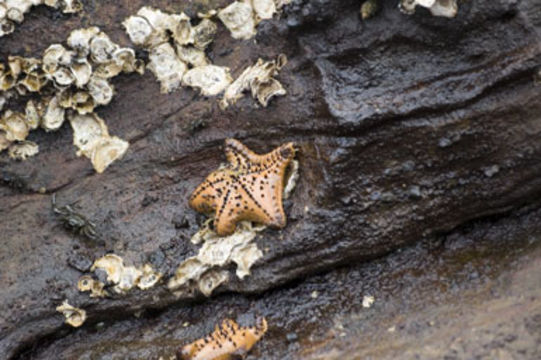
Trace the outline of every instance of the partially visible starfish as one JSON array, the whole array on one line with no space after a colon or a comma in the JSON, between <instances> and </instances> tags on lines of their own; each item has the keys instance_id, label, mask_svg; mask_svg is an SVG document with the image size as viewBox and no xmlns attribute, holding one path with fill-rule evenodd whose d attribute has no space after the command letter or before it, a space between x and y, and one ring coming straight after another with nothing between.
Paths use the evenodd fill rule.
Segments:
<instances>
[{"instance_id":1,"label":"partially visible starfish","mask_svg":"<svg viewBox=\"0 0 541 360\"><path fill-rule=\"evenodd\" d=\"M206 337L195 341L179 349L177 353L177 359L182 360L222 360L244 358L250 349L257 343L267 330L267 323L265 318L259 318L255 326L241 327L233 320L227 319L222 322L221 327L216 326L214 332Z\"/></svg>"},{"instance_id":2,"label":"partially visible starfish","mask_svg":"<svg viewBox=\"0 0 541 360\"><path fill-rule=\"evenodd\" d=\"M285 226L286 219L282 204L282 195L286 170L295 155L294 143L287 143L264 155L255 154L240 142L234 139L226 139L225 144L225 151L228 165L210 174L206 179L192 194L189 201L190 206L197 211L205 213L215 212L214 227L217 234L223 236L232 234L236 227L236 223L243 220L252 221L273 227L281 228Z\"/></svg>"}]
</instances>

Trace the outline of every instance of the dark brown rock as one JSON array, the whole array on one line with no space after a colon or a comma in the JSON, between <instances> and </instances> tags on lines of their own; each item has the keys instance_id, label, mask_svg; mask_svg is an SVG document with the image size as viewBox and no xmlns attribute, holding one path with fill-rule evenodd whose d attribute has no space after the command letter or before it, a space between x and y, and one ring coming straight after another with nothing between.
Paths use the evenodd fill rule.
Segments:
<instances>
[{"instance_id":1,"label":"dark brown rock","mask_svg":"<svg viewBox=\"0 0 541 360\"><path fill-rule=\"evenodd\" d=\"M78 292L75 285L81 273L68 265L74 249L84 248L87 255L94 259L111 250L139 266L152 255L166 274L171 275L179 262L197 250L188 240L196 230L197 215L187 207L187 198L196 185L223 160L223 139L234 137L261 154L289 140L299 144L300 181L290 201L285 204L289 224L283 231L266 230L256 242L268 250L249 278L224 284L217 292L261 293L288 282L348 263L360 263L485 216L507 213L525 205L538 206L541 193L541 89L533 80L541 65L540 6L533 1L464 1L456 19L436 18L421 10L411 17L398 12L395 1L385 1L376 17L364 22L359 19L359 1L297 1L282 17L262 24L257 43L233 40L222 26L208 56L217 64L229 66L235 76L259 57L270 59L283 52L290 60L278 77L289 94L272 100L268 108L259 108L248 95L226 111L221 111L215 99L203 98L187 88L163 96L152 74L120 76L113 81L118 92L111 104L98 110L112 133L130 141L129 153L100 176L93 171L88 160L76 157L68 125L56 133L33 132L29 138L40 144L40 154L26 162L14 162L0 154L0 236L2 240L0 292L0 354L7 358L21 357L35 345L35 354L53 338L74 339L104 321L128 318L144 309L159 309L201 298L198 294L177 300L162 286L146 292L136 291L122 298L96 300ZM37 56L51 43L63 41L71 30L81 26L98 25L118 43L129 44L120 22L147 2L128 0L113 2L86 2L83 14L57 17L57 11L41 7L32 12L13 34L0 40L0 60L5 60L9 54ZM67 204L75 200L95 226L105 245L88 244L59 226L49 204L53 191ZM53 310L64 298L87 310L89 316L84 330L67 334L60 315ZM154 1L152 5L172 12L183 8L175 1ZM194 309L180 309L170 327L180 326ZM123 327L130 333L130 321L112 325L120 339ZM207 126L191 132L190 124L204 117ZM213 325L212 307L197 306ZM136 349L117 349L119 355L136 356ZM171 221L184 216L189 226L178 227Z\"/></svg>"}]
</instances>

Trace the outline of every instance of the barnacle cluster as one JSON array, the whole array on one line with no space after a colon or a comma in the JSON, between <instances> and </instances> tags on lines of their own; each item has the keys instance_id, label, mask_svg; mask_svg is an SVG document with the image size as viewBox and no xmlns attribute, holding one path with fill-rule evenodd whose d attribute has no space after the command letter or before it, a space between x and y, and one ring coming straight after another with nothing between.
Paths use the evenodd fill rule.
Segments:
<instances>
[{"instance_id":1,"label":"barnacle cluster","mask_svg":"<svg viewBox=\"0 0 541 360\"><path fill-rule=\"evenodd\" d=\"M9 34L15 30L15 23L22 23L24 19L24 14L30 11L31 7L42 4L47 6L61 9L63 13L74 13L80 11L82 8L82 3L78 0L0 0L0 37Z\"/></svg>"},{"instance_id":2,"label":"barnacle cluster","mask_svg":"<svg viewBox=\"0 0 541 360\"><path fill-rule=\"evenodd\" d=\"M417 5L428 8L432 15L445 17L452 18L456 16L458 9L457 0L400 0L399 6L402 11L408 14L413 14Z\"/></svg>"},{"instance_id":3,"label":"barnacle cluster","mask_svg":"<svg viewBox=\"0 0 541 360\"><path fill-rule=\"evenodd\" d=\"M69 304L66 299L60 306L56 307L57 311L62 313L65 318L66 323L73 327L79 327L85 322L86 318L86 314L85 310L75 307Z\"/></svg>"},{"instance_id":4,"label":"barnacle cluster","mask_svg":"<svg viewBox=\"0 0 541 360\"><path fill-rule=\"evenodd\" d=\"M126 19L123 24L132 42L148 51L150 61L148 67L155 75L160 83L161 92L166 93L173 91L182 86L187 86L199 89L203 96L216 96L225 90L226 94L222 102L223 109L242 96L243 91L250 89L254 97L265 107L272 96L285 94L285 90L279 82L272 77L287 63L283 54L277 60L265 62L261 59L254 65L245 70L237 80L233 81L228 67L211 64L205 53L205 49L213 42L218 27L211 18L216 14L231 32L233 37L245 39L255 35L255 25L262 19L268 19L288 1L260 0L244 2L235 2L221 10L199 15L200 19L197 25L192 25L192 20L185 13L171 14L149 7L142 7L136 14Z\"/></svg>"},{"instance_id":5,"label":"barnacle cluster","mask_svg":"<svg viewBox=\"0 0 541 360\"><path fill-rule=\"evenodd\" d=\"M108 292L103 288L107 285L111 285L112 291L117 294L124 294L133 288L137 287L142 290L146 290L154 286L161 278L162 274L154 270L151 265L146 264L139 268L132 266L125 266L123 260L120 256L113 254L107 254L95 261L91 268L92 271L100 270L105 272L107 279L107 284L105 284L89 275L85 275L78 280L78 289L83 292L89 291L91 297L103 297L108 295Z\"/></svg>"},{"instance_id":6,"label":"barnacle cluster","mask_svg":"<svg viewBox=\"0 0 541 360\"><path fill-rule=\"evenodd\" d=\"M256 64L247 68L243 72L225 91L224 96L220 103L222 108L227 108L230 104L234 104L242 95L245 90L250 90L253 97L257 99L262 106L266 107L271 97L281 95L285 95L286 91L278 80L273 79L287 62L287 58L283 53L274 60L270 61L265 61L261 58L257 60Z\"/></svg>"},{"instance_id":7,"label":"barnacle cluster","mask_svg":"<svg viewBox=\"0 0 541 360\"><path fill-rule=\"evenodd\" d=\"M160 81L162 93L170 92L184 85L200 87L204 94L215 95L224 89L231 81L228 68L210 65L205 53L206 47L212 42L217 29L216 24L209 19L204 18L196 26L192 25L189 17L185 13L171 14L149 7L142 7L136 14L127 18L123 23L130 38L133 43L146 49L149 53L149 63L148 67Z\"/></svg>"},{"instance_id":8,"label":"barnacle cluster","mask_svg":"<svg viewBox=\"0 0 541 360\"><path fill-rule=\"evenodd\" d=\"M198 254L183 261L176 270L175 274L168 282L168 288L177 295L182 294L193 287L197 288L206 296L210 296L214 289L227 280L229 276L228 271L222 269L230 264L235 263L237 267L236 274L241 279L250 274L250 268L263 254L253 241L259 231L265 230L265 226L253 226L251 222L246 221L239 223L235 232L229 236L221 237L208 227L208 225L199 230L191 239L192 243L204 242Z\"/></svg>"},{"instance_id":9,"label":"barnacle cluster","mask_svg":"<svg viewBox=\"0 0 541 360\"><path fill-rule=\"evenodd\" d=\"M28 100L24 113L6 110L0 118L0 151L12 146L8 152L12 158L23 159L38 152L37 145L28 141L24 142L30 131L40 127L46 131L54 131L60 128L67 117L74 130L74 145L79 148L78 154L90 158L96 171L102 173L110 163L122 156L127 149L128 143L118 138L109 136L105 122L92 112L97 106L109 104L115 92L109 79L121 73L144 72L144 64L136 59L134 49L120 47L96 27L73 30L66 41L67 46L60 44L53 44L45 50L41 59L9 56L7 66L0 64L0 111L10 97L39 93L42 97L38 100Z\"/></svg>"}]
</instances>

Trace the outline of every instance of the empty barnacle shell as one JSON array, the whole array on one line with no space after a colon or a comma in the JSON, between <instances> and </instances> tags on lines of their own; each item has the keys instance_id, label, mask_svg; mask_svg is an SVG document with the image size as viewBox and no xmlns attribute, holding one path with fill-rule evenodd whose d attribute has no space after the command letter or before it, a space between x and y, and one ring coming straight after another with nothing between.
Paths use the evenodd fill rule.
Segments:
<instances>
[{"instance_id":1,"label":"empty barnacle shell","mask_svg":"<svg viewBox=\"0 0 541 360\"><path fill-rule=\"evenodd\" d=\"M0 21L0 37L11 33L14 31L15 27L15 26L14 22L6 18L5 18L1 20Z\"/></svg>"},{"instance_id":2,"label":"empty barnacle shell","mask_svg":"<svg viewBox=\"0 0 541 360\"><path fill-rule=\"evenodd\" d=\"M224 270L220 271L214 270L209 270L199 278L198 285L199 289L203 295L209 297L216 288L220 285L225 282L229 279L229 273Z\"/></svg>"},{"instance_id":3,"label":"empty barnacle shell","mask_svg":"<svg viewBox=\"0 0 541 360\"><path fill-rule=\"evenodd\" d=\"M0 121L0 130L4 131L6 135L6 139L9 141L20 141L25 140L29 133L29 129L25 121L24 115L20 113L7 110L3 115Z\"/></svg>"},{"instance_id":4,"label":"empty barnacle shell","mask_svg":"<svg viewBox=\"0 0 541 360\"><path fill-rule=\"evenodd\" d=\"M23 22L24 18L24 14L19 9L15 8L9 8L7 11L6 15L7 19L11 20L15 22L19 23Z\"/></svg>"},{"instance_id":5,"label":"empty barnacle shell","mask_svg":"<svg viewBox=\"0 0 541 360\"><path fill-rule=\"evenodd\" d=\"M150 61L147 67L153 72L160 82L161 86L161 92L166 93L176 89L181 85L182 77L186 71L186 64L179 59L171 45L166 42L151 49L149 56Z\"/></svg>"},{"instance_id":6,"label":"empty barnacle shell","mask_svg":"<svg viewBox=\"0 0 541 360\"><path fill-rule=\"evenodd\" d=\"M87 86L88 92L92 97L97 105L106 105L111 101L114 94L114 88L106 79L98 77L93 75L90 79L86 86Z\"/></svg>"},{"instance_id":7,"label":"empty barnacle shell","mask_svg":"<svg viewBox=\"0 0 541 360\"><path fill-rule=\"evenodd\" d=\"M191 65L195 67L207 65L210 64L205 54L205 52L197 48L189 46L177 46L176 51L178 56L180 60Z\"/></svg>"},{"instance_id":8,"label":"empty barnacle shell","mask_svg":"<svg viewBox=\"0 0 541 360\"><path fill-rule=\"evenodd\" d=\"M76 110L80 114L85 114L89 113L93 111L96 105L92 97L87 92L83 90L77 91L65 91L60 94L60 106L64 108L70 108Z\"/></svg>"},{"instance_id":9,"label":"empty barnacle shell","mask_svg":"<svg viewBox=\"0 0 541 360\"><path fill-rule=\"evenodd\" d=\"M42 58L43 64L43 70L47 73L51 75L55 72L59 65L70 65L75 52L66 49L60 44L53 44L46 49Z\"/></svg>"},{"instance_id":10,"label":"empty barnacle shell","mask_svg":"<svg viewBox=\"0 0 541 360\"><path fill-rule=\"evenodd\" d=\"M56 308L57 311L62 313L65 318L65 322L71 326L78 327L82 325L86 319L86 313L84 310L74 307L69 304L66 299L62 304Z\"/></svg>"},{"instance_id":11,"label":"empty barnacle shell","mask_svg":"<svg viewBox=\"0 0 541 360\"><path fill-rule=\"evenodd\" d=\"M141 289L142 290L146 290L152 287L161 279L162 275L162 274L154 270L150 264L145 264L142 269L142 273L137 283L137 287Z\"/></svg>"},{"instance_id":12,"label":"empty barnacle shell","mask_svg":"<svg viewBox=\"0 0 541 360\"><path fill-rule=\"evenodd\" d=\"M79 278L77 286L79 291L83 292L90 291L90 297L104 297L108 295L107 291L104 288L105 284L98 280L93 279L90 275L85 275Z\"/></svg>"},{"instance_id":13,"label":"empty barnacle shell","mask_svg":"<svg viewBox=\"0 0 541 360\"><path fill-rule=\"evenodd\" d=\"M252 7L249 3L235 1L225 8L218 12L218 17L229 30L233 38L238 39L248 39L252 37L256 34L255 23L252 13Z\"/></svg>"},{"instance_id":14,"label":"empty barnacle shell","mask_svg":"<svg viewBox=\"0 0 541 360\"><path fill-rule=\"evenodd\" d=\"M32 130L36 129L39 125L41 121L41 117L40 113L33 100L29 100L26 105L25 110L25 120L26 124L30 130Z\"/></svg>"},{"instance_id":15,"label":"empty barnacle shell","mask_svg":"<svg viewBox=\"0 0 541 360\"><path fill-rule=\"evenodd\" d=\"M190 19L186 14L182 13L178 15L171 15L171 19L174 21L173 26L171 30L173 38L177 44L183 45L192 44L194 43L194 34L195 36L194 28L191 26Z\"/></svg>"},{"instance_id":16,"label":"empty barnacle shell","mask_svg":"<svg viewBox=\"0 0 541 360\"><path fill-rule=\"evenodd\" d=\"M9 147L12 142L7 139L7 135L5 132L1 131L0 132L0 152L1 152Z\"/></svg>"},{"instance_id":17,"label":"empty barnacle shell","mask_svg":"<svg viewBox=\"0 0 541 360\"><path fill-rule=\"evenodd\" d=\"M77 156L83 155L89 158L96 172L101 173L113 162L123 156L129 147L129 143L117 137L111 137L103 120L93 113L85 115L75 114L70 117L70 123L74 133L74 144L78 149Z\"/></svg>"},{"instance_id":18,"label":"empty barnacle shell","mask_svg":"<svg viewBox=\"0 0 541 360\"><path fill-rule=\"evenodd\" d=\"M267 19L271 19L276 11L276 7L275 0L249 0L253 9L259 20Z\"/></svg>"},{"instance_id":19,"label":"empty barnacle shell","mask_svg":"<svg viewBox=\"0 0 541 360\"><path fill-rule=\"evenodd\" d=\"M25 160L29 157L36 155L39 151L39 146L35 143L31 141L21 141L23 142L18 142L11 145L8 150L9 157L16 160Z\"/></svg>"},{"instance_id":20,"label":"empty barnacle shell","mask_svg":"<svg viewBox=\"0 0 541 360\"><path fill-rule=\"evenodd\" d=\"M61 5L63 9L62 12L65 13L75 13L80 11L83 7L82 3L78 0L61 0Z\"/></svg>"},{"instance_id":21,"label":"empty barnacle shell","mask_svg":"<svg viewBox=\"0 0 541 360\"><path fill-rule=\"evenodd\" d=\"M89 54L90 50L90 40L100 32L100 29L97 27L90 27L86 28L73 30L67 38L67 42L68 46L76 51L79 57L85 57Z\"/></svg>"},{"instance_id":22,"label":"empty barnacle shell","mask_svg":"<svg viewBox=\"0 0 541 360\"><path fill-rule=\"evenodd\" d=\"M256 97L263 106L267 106L269 99L274 96L279 95L284 95L286 92L282 85L272 77L288 62L286 56L282 54L275 60L266 62L259 58L255 65L248 67L226 90L221 105L224 109L231 103L235 103L242 95L245 90L250 89L253 97Z\"/></svg>"},{"instance_id":23,"label":"empty barnacle shell","mask_svg":"<svg viewBox=\"0 0 541 360\"><path fill-rule=\"evenodd\" d=\"M101 269L105 271L107 275L107 281L115 284L120 282L121 276L124 266L122 258L114 254L107 254L97 260L96 259L91 268L91 271L95 271L97 269Z\"/></svg>"},{"instance_id":24,"label":"empty barnacle shell","mask_svg":"<svg viewBox=\"0 0 541 360\"><path fill-rule=\"evenodd\" d=\"M47 131L53 131L59 129L62 125L65 119L65 109L60 106L60 95L55 95L48 102L45 112L42 118L41 125L42 128Z\"/></svg>"},{"instance_id":25,"label":"empty barnacle shell","mask_svg":"<svg viewBox=\"0 0 541 360\"><path fill-rule=\"evenodd\" d=\"M199 66L187 71L182 80L183 84L200 89L202 95L209 96L216 95L221 92L231 83L232 79L229 72L229 68L213 65L206 65L204 66Z\"/></svg>"},{"instance_id":26,"label":"empty barnacle shell","mask_svg":"<svg viewBox=\"0 0 541 360\"><path fill-rule=\"evenodd\" d=\"M457 1L455 0L401 0L399 4L400 9L405 13L409 14L413 14L417 5L428 8L432 15L437 16L447 17L451 18L456 16L458 10Z\"/></svg>"},{"instance_id":27,"label":"empty barnacle shell","mask_svg":"<svg viewBox=\"0 0 541 360\"><path fill-rule=\"evenodd\" d=\"M203 50L213 41L217 31L217 25L212 21L208 19L203 19L197 26L193 27L193 43L196 48Z\"/></svg>"},{"instance_id":28,"label":"empty barnacle shell","mask_svg":"<svg viewBox=\"0 0 541 360\"><path fill-rule=\"evenodd\" d=\"M143 45L149 46L158 44L162 42L166 41L165 34L160 34L155 31L148 21L143 17L135 15L129 17L122 23L126 30L130 39L134 44L142 46Z\"/></svg>"},{"instance_id":29,"label":"empty barnacle shell","mask_svg":"<svg viewBox=\"0 0 541 360\"><path fill-rule=\"evenodd\" d=\"M24 78L17 83L17 90L20 94L22 92L21 88L23 88L27 91L32 92L36 92L40 91L43 86L47 83L47 79L44 75L36 72L26 74Z\"/></svg>"},{"instance_id":30,"label":"empty barnacle shell","mask_svg":"<svg viewBox=\"0 0 541 360\"><path fill-rule=\"evenodd\" d=\"M66 87L70 85L75 82L75 77L71 70L69 68L65 67L61 66L63 67L58 67L54 73L52 75L52 79L54 80L55 84L59 85L61 87Z\"/></svg>"},{"instance_id":31,"label":"empty barnacle shell","mask_svg":"<svg viewBox=\"0 0 541 360\"><path fill-rule=\"evenodd\" d=\"M59 6L59 0L43 0L43 4L50 7L54 7L55 8Z\"/></svg>"},{"instance_id":32,"label":"empty barnacle shell","mask_svg":"<svg viewBox=\"0 0 541 360\"><path fill-rule=\"evenodd\" d=\"M98 78L107 79L117 76L122 70L122 65L117 64L114 60L109 62L100 64L94 71L94 72L93 76Z\"/></svg>"},{"instance_id":33,"label":"empty barnacle shell","mask_svg":"<svg viewBox=\"0 0 541 360\"><path fill-rule=\"evenodd\" d=\"M91 39L90 44L90 57L92 61L98 64L106 63L112 60L112 55L118 46L110 40L109 36L102 32L100 32Z\"/></svg>"},{"instance_id":34,"label":"empty barnacle shell","mask_svg":"<svg viewBox=\"0 0 541 360\"><path fill-rule=\"evenodd\" d=\"M77 152L77 156L83 155L90 158L100 138L109 137L107 128L103 120L93 113L88 115L76 115L70 116L69 120L73 131L73 144L79 149Z\"/></svg>"},{"instance_id":35,"label":"empty barnacle shell","mask_svg":"<svg viewBox=\"0 0 541 360\"><path fill-rule=\"evenodd\" d=\"M144 72L144 62L141 60L136 58L135 51L130 48L119 48L114 52L113 56L113 60L117 65L121 66L123 72L130 73L135 71L141 74L145 73Z\"/></svg>"},{"instance_id":36,"label":"empty barnacle shell","mask_svg":"<svg viewBox=\"0 0 541 360\"><path fill-rule=\"evenodd\" d=\"M123 156L127 150L129 146L128 142L117 137L113 136L114 137L104 138L100 139L91 157L91 161L96 172L101 173L113 162Z\"/></svg>"},{"instance_id":37,"label":"empty barnacle shell","mask_svg":"<svg viewBox=\"0 0 541 360\"><path fill-rule=\"evenodd\" d=\"M2 91L6 91L12 88L16 83L16 78L12 75L11 71L6 71L0 75L0 90Z\"/></svg>"},{"instance_id":38,"label":"empty barnacle shell","mask_svg":"<svg viewBox=\"0 0 541 360\"><path fill-rule=\"evenodd\" d=\"M70 68L73 75L75 85L80 88L88 83L92 74L92 67L85 58L84 60L79 60L70 65Z\"/></svg>"}]
</instances>

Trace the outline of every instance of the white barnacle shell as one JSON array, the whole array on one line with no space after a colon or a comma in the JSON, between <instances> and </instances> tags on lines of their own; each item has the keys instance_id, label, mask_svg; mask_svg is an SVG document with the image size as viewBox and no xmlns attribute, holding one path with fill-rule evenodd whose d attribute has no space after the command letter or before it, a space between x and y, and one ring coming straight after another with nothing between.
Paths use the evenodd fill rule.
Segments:
<instances>
[{"instance_id":1,"label":"white barnacle shell","mask_svg":"<svg viewBox=\"0 0 541 360\"><path fill-rule=\"evenodd\" d=\"M184 13L177 14L171 16L173 22L170 30L172 33L173 38L177 44L184 45L190 44L194 43L194 37L195 33L193 28L190 22L190 18Z\"/></svg>"},{"instance_id":2,"label":"white barnacle shell","mask_svg":"<svg viewBox=\"0 0 541 360\"><path fill-rule=\"evenodd\" d=\"M447 17L451 18L456 16L458 9L456 0L401 0L399 4L400 9L405 13L409 14L413 14L417 5L428 8L432 15L436 16L440 16Z\"/></svg>"},{"instance_id":3,"label":"white barnacle shell","mask_svg":"<svg viewBox=\"0 0 541 360\"><path fill-rule=\"evenodd\" d=\"M154 270L150 264L146 264L141 269L142 273L137 283L137 287L142 290L146 290L152 287L162 278L162 274Z\"/></svg>"},{"instance_id":4,"label":"white barnacle shell","mask_svg":"<svg viewBox=\"0 0 541 360\"><path fill-rule=\"evenodd\" d=\"M59 103L59 95L55 95L57 96L52 97L48 103L46 108L45 113L42 118L41 125L42 128L47 131L53 131L59 129L62 125L65 119L65 109L62 108Z\"/></svg>"},{"instance_id":5,"label":"white barnacle shell","mask_svg":"<svg viewBox=\"0 0 541 360\"><path fill-rule=\"evenodd\" d=\"M74 307L69 304L66 299L62 304L62 305L57 307L56 310L64 315L66 323L73 327L78 327L82 325L86 319L86 313L84 310Z\"/></svg>"},{"instance_id":6,"label":"white barnacle shell","mask_svg":"<svg viewBox=\"0 0 541 360\"><path fill-rule=\"evenodd\" d=\"M43 56L42 60L43 64L43 69L47 74L52 75L60 65L68 66L71 64L74 53L73 51L69 51L60 44L53 44L46 49Z\"/></svg>"},{"instance_id":7,"label":"white barnacle shell","mask_svg":"<svg viewBox=\"0 0 541 360\"><path fill-rule=\"evenodd\" d=\"M86 86L87 86L88 92L92 97L97 105L106 105L111 101L114 94L114 89L112 85L107 81L107 79L92 75L90 79Z\"/></svg>"},{"instance_id":8,"label":"white barnacle shell","mask_svg":"<svg viewBox=\"0 0 541 360\"><path fill-rule=\"evenodd\" d=\"M13 32L15 28L14 22L6 18L3 19L0 19L0 37L9 34Z\"/></svg>"},{"instance_id":9,"label":"white barnacle shell","mask_svg":"<svg viewBox=\"0 0 541 360\"><path fill-rule=\"evenodd\" d=\"M82 3L78 0L62 0L63 13L75 13L80 11L83 7Z\"/></svg>"},{"instance_id":10,"label":"white barnacle shell","mask_svg":"<svg viewBox=\"0 0 541 360\"><path fill-rule=\"evenodd\" d=\"M117 76L122 70L122 66L114 61L110 61L110 62L100 64L94 71L94 72L93 76L98 78L107 79Z\"/></svg>"},{"instance_id":11,"label":"white barnacle shell","mask_svg":"<svg viewBox=\"0 0 541 360\"><path fill-rule=\"evenodd\" d=\"M113 162L123 156L129 147L129 143L117 137L111 137L103 120L95 114L82 115L76 114L70 117L70 123L74 133L74 144L78 149L77 156L84 155L90 159L96 172L101 173ZM95 261L93 268L108 266L110 270L106 270L114 280L109 280L117 283L120 281L115 272L114 272L120 258L114 256L105 258L102 262Z\"/></svg>"},{"instance_id":12,"label":"white barnacle shell","mask_svg":"<svg viewBox=\"0 0 541 360\"><path fill-rule=\"evenodd\" d=\"M39 151L39 146L35 142L29 141L24 141L15 143L10 146L8 150L8 154L11 159L20 160L25 160L29 157L35 156Z\"/></svg>"},{"instance_id":13,"label":"white barnacle shell","mask_svg":"<svg viewBox=\"0 0 541 360\"><path fill-rule=\"evenodd\" d=\"M186 71L186 64L179 59L171 45L166 42L151 49L149 56L150 61L148 67L155 75L161 83L161 92L166 93L176 89L181 85L182 77Z\"/></svg>"},{"instance_id":14,"label":"white barnacle shell","mask_svg":"<svg viewBox=\"0 0 541 360\"><path fill-rule=\"evenodd\" d=\"M262 20L265 19L271 19L276 11L277 10L275 2L275 0L251 0L250 2L255 13L258 17L258 18Z\"/></svg>"},{"instance_id":15,"label":"white barnacle shell","mask_svg":"<svg viewBox=\"0 0 541 360\"><path fill-rule=\"evenodd\" d=\"M90 42L93 37L100 33L100 29L97 27L90 27L86 28L73 30L70 34L67 39L67 43L69 47L73 49L78 53L79 57L85 57L89 54L90 50Z\"/></svg>"},{"instance_id":16,"label":"white barnacle shell","mask_svg":"<svg viewBox=\"0 0 541 360\"><path fill-rule=\"evenodd\" d=\"M104 284L98 280L94 280L90 275L83 275L78 281L77 286L78 290L82 292L90 291L90 297L104 297L108 295L106 290L104 290Z\"/></svg>"},{"instance_id":17,"label":"white barnacle shell","mask_svg":"<svg viewBox=\"0 0 541 360\"><path fill-rule=\"evenodd\" d=\"M190 46L179 46L177 45L176 49L177 55L181 61L189 64L194 67L208 65L209 63L204 51L194 47Z\"/></svg>"},{"instance_id":18,"label":"white barnacle shell","mask_svg":"<svg viewBox=\"0 0 541 360\"><path fill-rule=\"evenodd\" d=\"M0 130L3 130L6 134L6 139L9 141L20 141L25 140L29 133L29 129L25 121L24 115L20 113L8 110L4 114L0 121Z\"/></svg>"},{"instance_id":19,"label":"white barnacle shell","mask_svg":"<svg viewBox=\"0 0 541 360\"><path fill-rule=\"evenodd\" d=\"M225 8L218 12L218 16L223 23L229 30L233 38L238 39L248 39L252 37L256 34L255 23L252 12L252 7L247 3L235 1Z\"/></svg>"},{"instance_id":20,"label":"white barnacle shell","mask_svg":"<svg viewBox=\"0 0 541 360\"><path fill-rule=\"evenodd\" d=\"M20 89L24 87L27 91L32 92L37 92L47 83L47 79L44 75L36 72L26 74L24 78L17 83L17 90L20 94L22 91Z\"/></svg>"},{"instance_id":21,"label":"white barnacle shell","mask_svg":"<svg viewBox=\"0 0 541 360\"><path fill-rule=\"evenodd\" d=\"M57 8L59 4L59 0L43 0L43 4L47 6Z\"/></svg>"},{"instance_id":22,"label":"white barnacle shell","mask_svg":"<svg viewBox=\"0 0 541 360\"><path fill-rule=\"evenodd\" d=\"M137 15L145 18L156 31L165 33L166 30L173 32L177 23L179 19L173 15L165 13L158 9L153 8L148 6L143 6L145 7L140 8Z\"/></svg>"},{"instance_id":23,"label":"white barnacle shell","mask_svg":"<svg viewBox=\"0 0 541 360\"><path fill-rule=\"evenodd\" d=\"M232 81L231 76L229 72L229 68L213 65L205 65L203 66L199 66L187 71L182 80L183 84L200 89L202 95L209 96L216 95L223 91Z\"/></svg>"},{"instance_id":24,"label":"white barnacle shell","mask_svg":"<svg viewBox=\"0 0 541 360\"><path fill-rule=\"evenodd\" d=\"M282 54L272 61L264 61L259 58L255 65L248 67L226 90L221 104L223 108L227 107L230 102L235 103L242 95L245 90L250 89L253 97L258 99L261 104L266 107L270 98L279 95L284 95L286 92L282 85L272 77L288 62L286 56Z\"/></svg>"},{"instance_id":25,"label":"white barnacle shell","mask_svg":"<svg viewBox=\"0 0 541 360\"><path fill-rule=\"evenodd\" d=\"M113 60L117 65L121 66L123 72L130 73L135 71L141 74L145 73L144 72L144 62L136 58L135 51L130 48L118 48L113 55Z\"/></svg>"},{"instance_id":26,"label":"white barnacle shell","mask_svg":"<svg viewBox=\"0 0 541 360\"><path fill-rule=\"evenodd\" d=\"M110 40L110 39L105 33L101 32L91 39L90 44L90 56L92 61L98 64L106 63L112 60L112 55L118 46Z\"/></svg>"},{"instance_id":27,"label":"white barnacle shell","mask_svg":"<svg viewBox=\"0 0 541 360\"><path fill-rule=\"evenodd\" d=\"M71 108L75 110L80 114L84 114L89 113L93 111L96 105L92 97L87 92L83 90L73 92L71 91L65 91L61 93L60 98L60 106L64 108Z\"/></svg>"},{"instance_id":28,"label":"white barnacle shell","mask_svg":"<svg viewBox=\"0 0 541 360\"><path fill-rule=\"evenodd\" d=\"M91 157L91 161L96 172L101 173L113 162L123 156L127 150L129 146L128 142L117 137L113 136L114 137L104 138L100 139Z\"/></svg>"},{"instance_id":29,"label":"white barnacle shell","mask_svg":"<svg viewBox=\"0 0 541 360\"><path fill-rule=\"evenodd\" d=\"M75 82L75 77L71 70L66 67L62 66L57 68L55 72L52 75L52 79L54 80L55 84L59 86L60 87L66 87L70 85Z\"/></svg>"},{"instance_id":30,"label":"white barnacle shell","mask_svg":"<svg viewBox=\"0 0 541 360\"><path fill-rule=\"evenodd\" d=\"M130 16L122 23L126 30L131 41L135 44L140 46L145 45L155 45L158 43L165 41L165 35L159 36L155 36L155 31L148 21L143 17L135 15L137 16Z\"/></svg>"},{"instance_id":31,"label":"white barnacle shell","mask_svg":"<svg viewBox=\"0 0 541 360\"><path fill-rule=\"evenodd\" d=\"M81 115L76 115L78 114L69 117L70 124L73 130L73 144L79 149L77 152L77 156L83 155L90 158L99 140L104 137L109 137L108 131L104 121L95 114ZM107 258L110 261L117 260L119 259ZM99 267L100 262L95 266Z\"/></svg>"},{"instance_id":32,"label":"white barnacle shell","mask_svg":"<svg viewBox=\"0 0 541 360\"><path fill-rule=\"evenodd\" d=\"M92 68L86 59L81 59L76 61L70 65L70 69L73 75L75 85L80 88L87 84L91 78L92 72Z\"/></svg>"},{"instance_id":33,"label":"white barnacle shell","mask_svg":"<svg viewBox=\"0 0 541 360\"><path fill-rule=\"evenodd\" d=\"M96 269L100 269L106 272L107 276L107 281L112 283L116 283L120 282L121 274L123 270L124 266L122 258L114 254L107 254L97 260L96 259L91 268L91 271L95 271Z\"/></svg>"},{"instance_id":34,"label":"white barnacle shell","mask_svg":"<svg viewBox=\"0 0 541 360\"><path fill-rule=\"evenodd\" d=\"M17 23L22 23L24 19L24 13L19 10L20 9L14 8L9 8L7 11L6 15L7 19L11 20Z\"/></svg>"},{"instance_id":35,"label":"white barnacle shell","mask_svg":"<svg viewBox=\"0 0 541 360\"><path fill-rule=\"evenodd\" d=\"M25 121L29 129L32 130L37 129L41 121L41 115L33 100L29 100L26 105L25 110Z\"/></svg>"},{"instance_id":36,"label":"white barnacle shell","mask_svg":"<svg viewBox=\"0 0 541 360\"><path fill-rule=\"evenodd\" d=\"M217 27L216 23L208 19L203 19L198 25L193 28L193 43L196 48L203 50L213 41L217 31Z\"/></svg>"}]
</instances>

